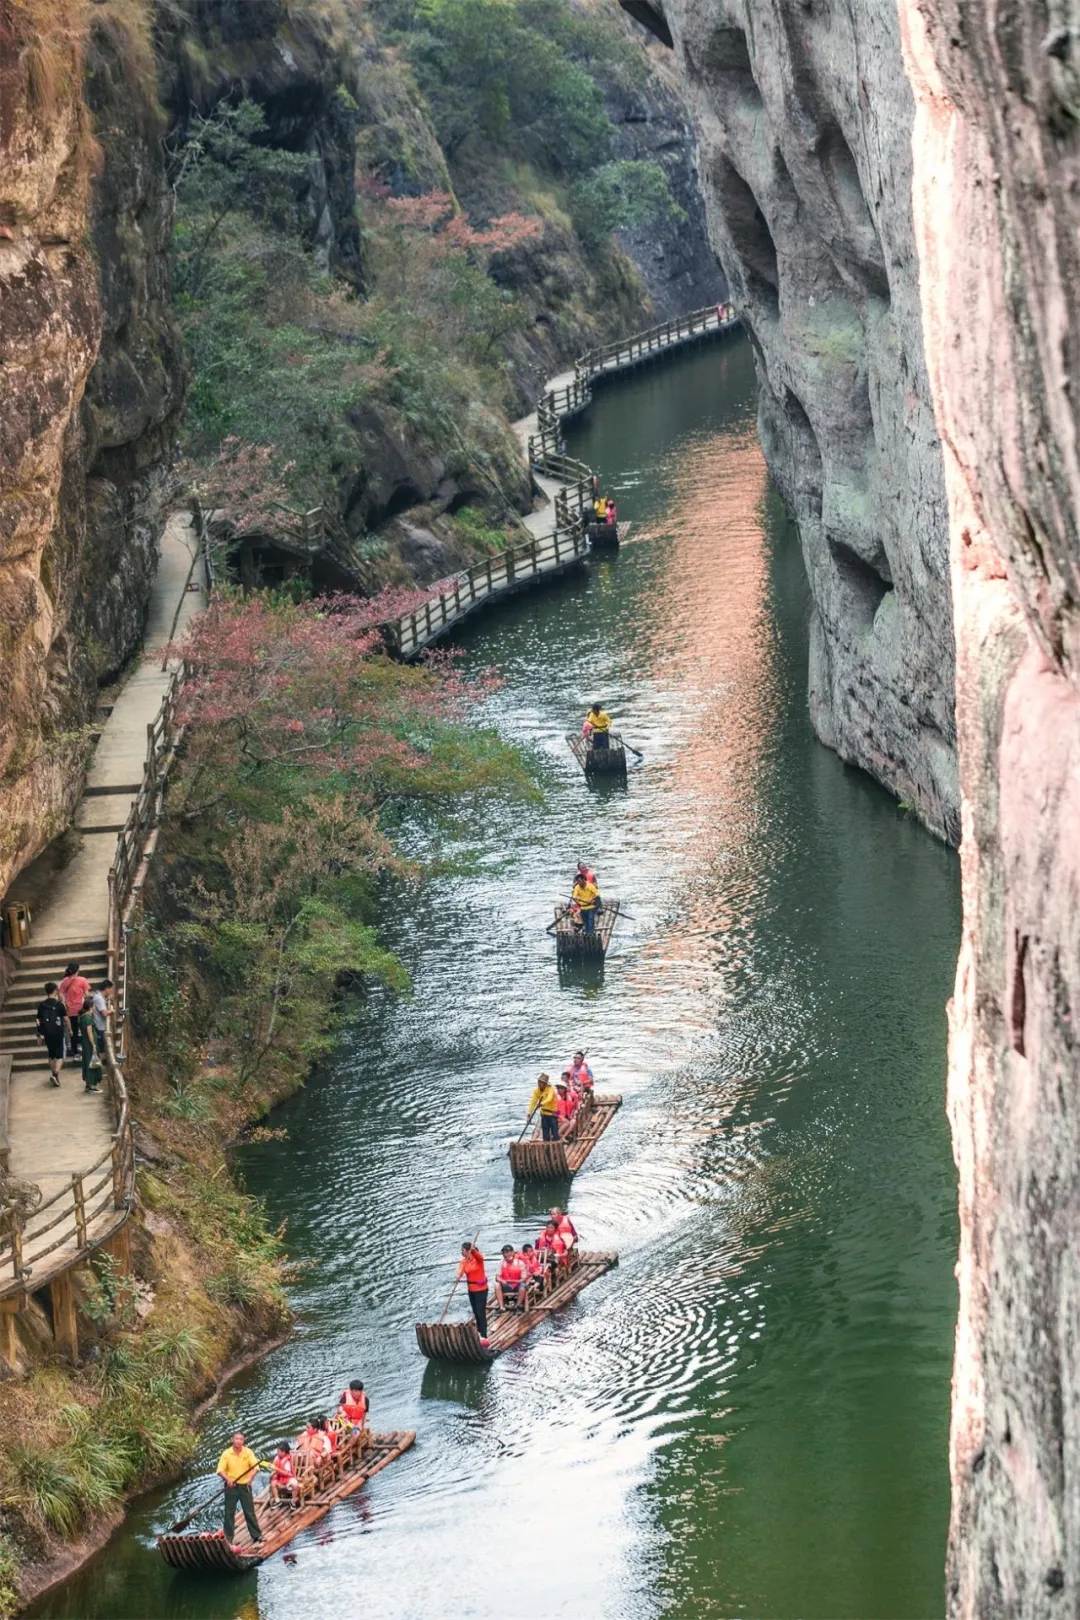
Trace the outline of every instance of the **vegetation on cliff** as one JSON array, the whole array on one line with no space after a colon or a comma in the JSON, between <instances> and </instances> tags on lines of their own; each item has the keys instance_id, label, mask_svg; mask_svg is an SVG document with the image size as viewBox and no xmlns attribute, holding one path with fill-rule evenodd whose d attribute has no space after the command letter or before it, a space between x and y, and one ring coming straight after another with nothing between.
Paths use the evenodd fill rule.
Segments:
<instances>
[{"instance_id":1,"label":"vegetation on cliff","mask_svg":"<svg viewBox=\"0 0 1080 1620\"><path fill-rule=\"evenodd\" d=\"M341 232L316 157L254 99L228 93L184 118L171 141L175 190L174 283L192 374L184 442L208 501L241 525L250 515L233 503L216 461L224 441L267 448L288 508L322 505L361 558L386 561L388 520L412 508L446 546L448 567L474 556L477 525L504 544L528 495L509 419L525 407L540 374L588 342L641 319L640 290L610 235L615 228L674 209L663 173L655 163L611 162L612 127L605 113L599 75L641 78L644 60L613 23L576 12L563 0L441 0L418 7L390 0L372 12L335 11L335 31L346 47L327 116L350 133L360 183L355 207L362 229L358 264L337 251ZM404 580L409 572L390 563L380 577Z\"/></svg>"}]
</instances>

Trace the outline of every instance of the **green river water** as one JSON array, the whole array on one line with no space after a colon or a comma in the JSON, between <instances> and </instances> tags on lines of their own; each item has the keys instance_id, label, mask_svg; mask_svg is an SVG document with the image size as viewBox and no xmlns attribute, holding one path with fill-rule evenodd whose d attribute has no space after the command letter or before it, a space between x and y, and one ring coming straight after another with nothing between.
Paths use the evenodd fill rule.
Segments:
<instances>
[{"instance_id":1,"label":"green river water","mask_svg":"<svg viewBox=\"0 0 1080 1620\"><path fill-rule=\"evenodd\" d=\"M415 977L413 999L363 1003L334 1061L274 1118L289 1138L244 1151L246 1181L289 1226L292 1253L318 1261L295 1288L296 1334L234 1386L206 1423L198 1462L185 1482L138 1504L108 1549L33 1610L35 1616L421 1620L649 1620L653 1617L904 1617L941 1615L948 1501L947 1436L956 1239L955 1182L944 1115L945 1013L959 933L958 864L869 781L815 742L806 717L807 590L796 538L768 487L755 430L752 358L741 336L662 363L606 389L568 437L570 450L598 468L634 531L621 552L475 621L462 638L469 663L494 664L504 677L487 717L541 760L545 803L485 812L460 830L481 853L475 872L435 882L395 917L390 931ZM485 1248L534 1235L551 1192L514 1192L505 1155L538 1069L562 1064L578 1043L588 1048L600 1087L623 1093L623 1109L566 1196L586 1246L620 1250L620 1265L487 1371L429 1367L415 1347L413 1323L442 1309L460 1240L479 1230ZM205 1579L171 1573L153 1552L153 1534L199 1500L221 1445L238 1420L260 1451L329 1404L350 1375L365 1378L377 1427L416 1428L417 1448L251 1577ZM560 974L544 927L579 857L628 908L603 971ZM646 757L623 788L590 789L562 740L598 696Z\"/></svg>"}]
</instances>

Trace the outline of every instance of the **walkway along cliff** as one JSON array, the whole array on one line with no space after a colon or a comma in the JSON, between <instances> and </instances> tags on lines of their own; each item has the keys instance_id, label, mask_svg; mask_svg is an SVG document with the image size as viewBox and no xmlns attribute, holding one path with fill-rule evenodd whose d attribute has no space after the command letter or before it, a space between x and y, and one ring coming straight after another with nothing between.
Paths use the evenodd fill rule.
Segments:
<instances>
[{"instance_id":1,"label":"walkway along cliff","mask_svg":"<svg viewBox=\"0 0 1080 1620\"><path fill-rule=\"evenodd\" d=\"M0 1202L0 1354L12 1369L22 1365L16 1322L32 1294L49 1287L56 1344L78 1361L78 1337L72 1275L98 1248L109 1245L120 1268L127 1267L126 1223L133 1203L135 1166L132 1121L123 1070L128 992L127 935L156 836L166 782L180 740L175 697L183 669L163 658L162 649L203 599L199 581L192 578L197 562L190 523L174 513L163 536L161 560L153 587L143 656L117 697L100 736L74 823L83 845L33 916L30 944L18 952L19 966L0 1010L0 1143L10 1194L36 1188L41 1200ZM85 1096L76 1065L67 1066L58 1092L49 1087L43 1047L35 1040L35 1011L45 980L59 981L73 960L92 981L108 977L115 985L115 1009L106 1043L106 1080L100 1096ZM19 903L20 882L16 881L9 900Z\"/></svg>"},{"instance_id":2,"label":"walkway along cliff","mask_svg":"<svg viewBox=\"0 0 1080 1620\"><path fill-rule=\"evenodd\" d=\"M740 325L730 306L710 306L586 353L575 362L574 371L550 380L534 414L515 424L535 484L549 504L524 518L535 539L512 547L457 575L451 588L443 588L421 606L384 627L389 647L405 660L415 658L483 606L494 604L529 584L545 580L581 563L591 551L586 511L592 498L592 469L561 452L561 423L588 408L596 381L627 371L686 345L722 337Z\"/></svg>"}]
</instances>

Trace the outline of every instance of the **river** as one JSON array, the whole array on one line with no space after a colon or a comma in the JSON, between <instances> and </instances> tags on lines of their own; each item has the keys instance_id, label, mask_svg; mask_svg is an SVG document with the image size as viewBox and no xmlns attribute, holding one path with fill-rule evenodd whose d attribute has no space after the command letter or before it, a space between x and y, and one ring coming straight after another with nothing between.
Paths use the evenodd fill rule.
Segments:
<instances>
[{"instance_id":1,"label":"river","mask_svg":"<svg viewBox=\"0 0 1080 1620\"><path fill-rule=\"evenodd\" d=\"M871 782L815 742L806 717L807 589L796 538L767 482L755 429L751 349L739 336L660 363L607 389L568 435L570 451L597 467L634 531L621 552L476 621L461 639L469 664L496 665L505 682L488 703L490 720L539 758L545 802L464 816L456 838L479 852L472 870L436 881L399 911L391 931L415 978L412 999L363 1004L334 1061L274 1117L289 1138L244 1150L246 1181L289 1226L291 1252L318 1262L294 1288L295 1336L241 1380L207 1422L192 1478L137 1505L111 1546L33 1610L35 1616L295 1619L650 1620L654 1618L940 1616L948 1506L947 1438L956 1241L955 1182L944 1113L945 1014L959 934L958 863ZM484 1247L535 1235L545 1197L513 1190L505 1155L539 1068L560 1066L577 1044L587 1048L601 1088L621 1091L625 1106L574 1183L568 1204L587 1246L619 1250L621 1264L487 1371L425 1365L412 1326L442 1309L460 1241L479 1230ZM172 1574L151 1550L154 1533L197 1501L221 1446L237 1420L261 1450L327 1405L351 1375L366 1380L376 1426L417 1429L417 1447L255 1576L217 1580ZM579 857L627 907L604 970L560 974L544 926ZM590 789L562 740L598 696L645 758L623 788Z\"/></svg>"}]
</instances>

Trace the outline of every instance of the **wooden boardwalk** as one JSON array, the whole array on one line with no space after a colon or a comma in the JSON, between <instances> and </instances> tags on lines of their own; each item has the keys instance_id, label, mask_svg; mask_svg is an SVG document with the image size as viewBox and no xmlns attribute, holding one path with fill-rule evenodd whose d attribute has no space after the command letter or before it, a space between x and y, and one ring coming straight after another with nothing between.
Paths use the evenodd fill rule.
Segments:
<instances>
[{"instance_id":1,"label":"wooden boardwalk","mask_svg":"<svg viewBox=\"0 0 1080 1620\"><path fill-rule=\"evenodd\" d=\"M488 1363L529 1333L551 1314L563 1308L586 1287L618 1263L618 1254L611 1252L582 1252L577 1263L562 1281L534 1307L521 1311L515 1309L500 1312L495 1309L489 1313L489 1342L486 1348L482 1345L473 1320L451 1323L416 1324L417 1341L422 1353L430 1359Z\"/></svg>"},{"instance_id":2,"label":"wooden boardwalk","mask_svg":"<svg viewBox=\"0 0 1080 1620\"><path fill-rule=\"evenodd\" d=\"M541 1124L537 1123L532 1137L526 1141L510 1142L508 1155L514 1178L526 1180L543 1180L564 1179L575 1174L585 1161L621 1106L622 1098L619 1094L597 1094L584 1118L580 1109L567 1132L560 1131L559 1141L543 1140Z\"/></svg>"},{"instance_id":3,"label":"wooden boardwalk","mask_svg":"<svg viewBox=\"0 0 1080 1620\"><path fill-rule=\"evenodd\" d=\"M148 729L154 722L173 675L160 666L178 609L180 631L205 600L201 592L186 590L195 540L187 513L171 516L162 539L162 554L152 591L143 650L105 720L75 817L81 844L73 859L38 892L33 865L12 883L11 900L26 899L33 909L31 944L19 953L19 967L0 1011L0 1053L11 1061L8 1125L10 1174L40 1187L44 1206L26 1220L18 1256L8 1236L0 1244L0 1296L42 1286L117 1225L116 1101L105 1084L97 1095L85 1094L77 1059L66 1062L60 1089L51 1087L43 1048L36 1042L34 1014L47 980L60 981L69 961L78 960L86 977L95 983L106 976L110 869L116 857L117 839L143 781Z\"/></svg>"},{"instance_id":4,"label":"wooden boardwalk","mask_svg":"<svg viewBox=\"0 0 1080 1620\"><path fill-rule=\"evenodd\" d=\"M536 488L546 504L523 518L530 540L458 574L451 587L431 597L421 608L381 627L391 649L406 661L415 658L479 609L545 578L552 578L584 561L594 548L590 538L592 468L561 453L561 422L587 408L595 380L631 369L674 349L728 332L740 325L733 312L722 320L716 306L711 306L589 352L577 360L573 370L550 380L535 412L513 424ZM610 535L596 549L612 550ZM629 526L620 524L616 545Z\"/></svg>"}]
</instances>

